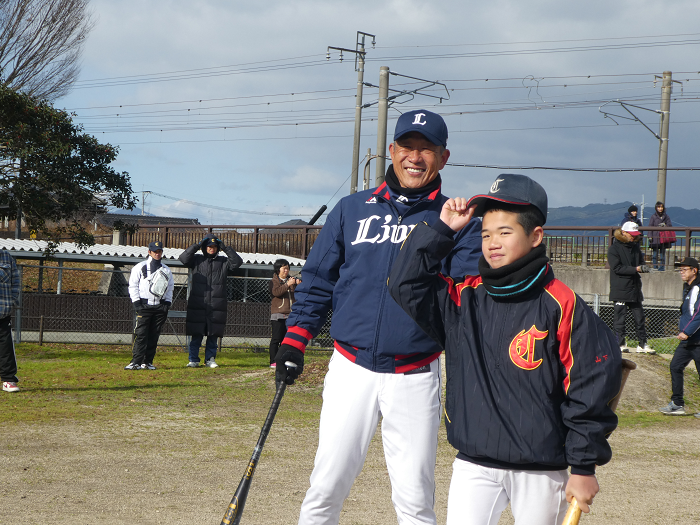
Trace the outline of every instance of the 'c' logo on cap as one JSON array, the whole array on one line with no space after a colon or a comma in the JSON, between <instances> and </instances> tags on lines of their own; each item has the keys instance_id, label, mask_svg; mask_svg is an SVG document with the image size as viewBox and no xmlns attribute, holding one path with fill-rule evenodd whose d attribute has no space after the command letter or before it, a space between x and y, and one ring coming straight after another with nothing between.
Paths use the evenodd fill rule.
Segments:
<instances>
[{"instance_id":1,"label":"'c' logo on cap","mask_svg":"<svg viewBox=\"0 0 700 525\"><path fill-rule=\"evenodd\" d=\"M490 189L490 193L496 193L501 189L497 186L500 184L498 183L503 181L503 179L496 179L492 185Z\"/></svg>"},{"instance_id":2,"label":"'c' logo on cap","mask_svg":"<svg viewBox=\"0 0 700 525\"><path fill-rule=\"evenodd\" d=\"M424 125L428 123L425 121L421 121L422 117L426 117L424 113L417 113L419 114L415 114L413 123L411 124L415 124Z\"/></svg>"}]
</instances>

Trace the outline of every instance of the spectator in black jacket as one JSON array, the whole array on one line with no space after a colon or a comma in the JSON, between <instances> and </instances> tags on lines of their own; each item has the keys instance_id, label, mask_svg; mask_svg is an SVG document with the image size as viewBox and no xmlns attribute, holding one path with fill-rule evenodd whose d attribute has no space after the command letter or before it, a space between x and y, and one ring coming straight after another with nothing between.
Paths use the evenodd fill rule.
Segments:
<instances>
[{"instance_id":1,"label":"spectator in black jacket","mask_svg":"<svg viewBox=\"0 0 700 525\"><path fill-rule=\"evenodd\" d=\"M650 348L647 342L644 313L642 305L643 299L641 273L648 273L648 269L644 264L644 258L639 245L641 234L636 223L629 221L614 231L614 240L608 251L608 261L610 269L610 291L609 298L614 304L614 329L618 338L618 343L622 352L629 352L630 348L626 345L625 330L625 321L627 310L631 311L634 317L638 341L637 352L655 354L654 350Z\"/></svg>"},{"instance_id":2,"label":"spectator in black jacket","mask_svg":"<svg viewBox=\"0 0 700 525\"><path fill-rule=\"evenodd\" d=\"M627 212L625 213L620 225L621 226L626 222L634 222L640 227L643 225L641 219L638 218L638 207L634 204L629 207Z\"/></svg>"},{"instance_id":3,"label":"spectator in black jacket","mask_svg":"<svg viewBox=\"0 0 700 525\"><path fill-rule=\"evenodd\" d=\"M186 323L186 333L191 336L188 367L198 367L200 362L199 349L205 334L207 337L205 347L205 364L211 368L218 366L215 360L217 348L217 339L224 336L227 314L227 276L242 265L243 261L233 248L225 246L223 242L214 235L209 233L200 243L191 245L178 257L184 266L192 269L192 283L188 301ZM226 255L222 255L222 250Z\"/></svg>"}]
</instances>

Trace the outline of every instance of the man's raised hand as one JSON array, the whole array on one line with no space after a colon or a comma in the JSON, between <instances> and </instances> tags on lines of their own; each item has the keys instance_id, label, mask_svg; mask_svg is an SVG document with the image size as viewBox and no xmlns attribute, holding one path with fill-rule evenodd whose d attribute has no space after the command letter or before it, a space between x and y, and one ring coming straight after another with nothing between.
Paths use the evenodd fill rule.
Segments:
<instances>
[{"instance_id":1,"label":"man's raised hand","mask_svg":"<svg viewBox=\"0 0 700 525\"><path fill-rule=\"evenodd\" d=\"M454 231L456 232L461 230L472 218L476 206L472 206L471 208L467 208L467 199L459 197L454 199L448 199L443 206L440 215L440 219Z\"/></svg>"}]
</instances>

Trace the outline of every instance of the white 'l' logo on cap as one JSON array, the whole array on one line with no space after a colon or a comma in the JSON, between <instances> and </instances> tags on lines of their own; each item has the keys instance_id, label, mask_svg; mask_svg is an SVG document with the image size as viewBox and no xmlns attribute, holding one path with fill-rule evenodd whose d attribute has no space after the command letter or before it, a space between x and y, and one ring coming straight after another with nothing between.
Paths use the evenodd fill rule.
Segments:
<instances>
[{"instance_id":1,"label":"white 'l' logo on cap","mask_svg":"<svg viewBox=\"0 0 700 525\"><path fill-rule=\"evenodd\" d=\"M498 183L504 180L502 179L496 179L492 185L490 189L490 193L496 193L501 189L497 186L500 184Z\"/></svg>"},{"instance_id":2,"label":"white 'l' logo on cap","mask_svg":"<svg viewBox=\"0 0 700 525\"><path fill-rule=\"evenodd\" d=\"M426 121L422 121L421 123L421 118L426 116L425 115L424 113L417 113L419 114L415 114L413 123L411 124L415 124L424 125L428 123Z\"/></svg>"}]
</instances>

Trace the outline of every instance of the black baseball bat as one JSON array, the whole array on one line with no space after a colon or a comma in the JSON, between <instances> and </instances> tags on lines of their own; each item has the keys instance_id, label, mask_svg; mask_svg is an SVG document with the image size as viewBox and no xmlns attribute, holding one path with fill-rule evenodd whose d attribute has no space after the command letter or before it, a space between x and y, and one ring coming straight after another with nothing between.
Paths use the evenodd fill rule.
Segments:
<instances>
[{"instance_id":1,"label":"black baseball bat","mask_svg":"<svg viewBox=\"0 0 700 525\"><path fill-rule=\"evenodd\" d=\"M325 211L328 207L326 205L322 205L320 209L317 212L310 220L307 225L313 225L320 217Z\"/></svg>"},{"instance_id":2,"label":"black baseball bat","mask_svg":"<svg viewBox=\"0 0 700 525\"><path fill-rule=\"evenodd\" d=\"M233 496L220 525L238 525L240 521L252 481L252 478L255 471L265 443L286 388L286 383L282 380L278 386L266 419L262 428L259 438L249 462L248 466ZM286 367L296 367L296 364L289 362L285 362Z\"/></svg>"}]
</instances>

